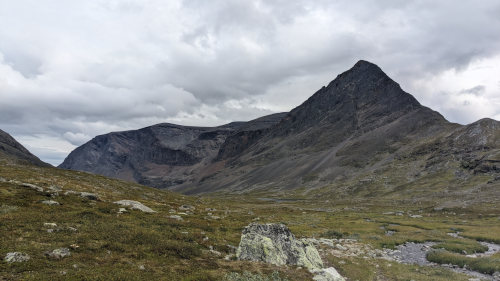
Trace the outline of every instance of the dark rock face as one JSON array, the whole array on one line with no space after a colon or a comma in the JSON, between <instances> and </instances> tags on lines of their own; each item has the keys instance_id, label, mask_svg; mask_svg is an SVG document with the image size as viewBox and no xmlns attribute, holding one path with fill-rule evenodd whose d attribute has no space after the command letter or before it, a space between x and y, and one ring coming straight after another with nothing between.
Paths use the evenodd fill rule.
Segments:
<instances>
[{"instance_id":1,"label":"dark rock face","mask_svg":"<svg viewBox=\"0 0 500 281\"><path fill-rule=\"evenodd\" d=\"M454 174L463 181L477 174L491 174L493 178L499 173L500 149L500 128L498 120L485 119L466 126L450 123L438 113L422 105L411 95L404 91L376 65L365 61L359 61L353 67L319 90L305 102L288 113L281 113L263 117L249 122L235 122L215 128L186 127L169 124L161 124L135 131L113 133L98 137L72 152L60 167L81 170L133 181L157 187L165 187L188 194L210 192L222 190L240 193L257 189L278 192L298 188L316 188L328 186L331 190L338 188L351 193L378 194L382 188L386 193L423 177L444 174ZM386 179L369 180L356 184L363 177L375 178L382 173ZM340 185L341 181L352 190Z\"/></svg>"},{"instance_id":2,"label":"dark rock face","mask_svg":"<svg viewBox=\"0 0 500 281\"><path fill-rule=\"evenodd\" d=\"M217 156L216 160L223 160L238 156L242 152L256 142L263 136L270 132L274 125L278 123L288 114L286 113L279 113L267 116L249 122L242 126L233 134L228 137L223 144L220 149Z\"/></svg>"},{"instance_id":3,"label":"dark rock face","mask_svg":"<svg viewBox=\"0 0 500 281\"><path fill-rule=\"evenodd\" d=\"M129 180L157 187L165 187L195 182L198 176L203 175L203 169L212 169L211 165L213 160L217 157L220 148L228 137L237 132L245 132L262 131L279 121L280 114L274 114L268 117L264 117L248 122L235 122L219 127L190 127L171 124L160 124L138 130L112 133L99 136L74 150L59 167L61 168L85 171L121 179Z\"/></svg>"},{"instance_id":4,"label":"dark rock face","mask_svg":"<svg viewBox=\"0 0 500 281\"><path fill-rule=\"evenodd\" d=\"M7 133L1 130L0 131L0 159L5 159L9 161L13 161L17 163L24 164L30 164L40 166L50 166L50 165L42 161L37 157L31 153L19 143L11 136Z\"/></svg>"}]
</instances>

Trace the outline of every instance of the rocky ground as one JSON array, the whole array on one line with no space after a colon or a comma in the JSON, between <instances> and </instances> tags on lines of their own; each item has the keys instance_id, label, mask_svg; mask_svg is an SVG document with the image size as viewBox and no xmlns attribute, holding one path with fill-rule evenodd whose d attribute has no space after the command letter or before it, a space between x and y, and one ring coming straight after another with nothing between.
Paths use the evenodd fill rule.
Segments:
<instances>
[{"instance_id":1,"label":"rocky ground","mask_svg":"<svg viewBox=\"0 0 500 281\"><path fill-rule=\"evenodd\" d=\"M310 238L306 240L318 247L323 256L328 255L332 255L339 258L354 257L360 257L365 259L376 258L407 264L415 264L421 266L443 267L448 268L456 272L463 273L471 276L471 280L500 280L500 271L492 275L482 274L478 272L449 264L440 265L427 260L426 256L428 252L433 250L432 246L437 244L434 242L416 243L410 242L397 246L395 250L387 249L375 249L370 245L362 243L352 239L328 239L322 238L318 239ZM469 257L490 256L500 252L500 245L491 243L483 243L489 246L487 252L480 254L468 255Z\"/></svg>"}]
</instances>

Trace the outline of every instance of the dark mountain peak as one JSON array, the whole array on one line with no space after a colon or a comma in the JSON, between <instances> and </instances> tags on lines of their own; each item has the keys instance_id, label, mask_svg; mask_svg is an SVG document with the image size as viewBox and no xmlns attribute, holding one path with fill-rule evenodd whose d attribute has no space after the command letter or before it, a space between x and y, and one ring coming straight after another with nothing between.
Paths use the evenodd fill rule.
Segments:
<instances>
[{"instance_id":1,"label":"dark mountain peak","mask_svg":"<svg viewBox=\"0 0 500 281\"><path fill-rule=\"evenodd\" d=\"M301 105L291 111L288 125L284 124L288 127L293 127L294 131L307 129L318 122L325 124L335 124L336 130L340 126L349 130L362 128L369 129L392 121L409 112L422 107L418 101L411 95L403 91L399 85L389 77L376 64L361 60L356 63L352 68L337 76L327 87L323 87Z\"/></svg>"},{"instance_id":2,"label":"dark mountain peak","mask_svg":"<svg viewBox=\"0 0 500 281\"><path fill-rule=\"evenodd\" d=\"M351 70L364 71L371 71L383 73L382 69L377 65L368 61L364 60L359 60L351 69Z\"/></svg>"}]
</instances>

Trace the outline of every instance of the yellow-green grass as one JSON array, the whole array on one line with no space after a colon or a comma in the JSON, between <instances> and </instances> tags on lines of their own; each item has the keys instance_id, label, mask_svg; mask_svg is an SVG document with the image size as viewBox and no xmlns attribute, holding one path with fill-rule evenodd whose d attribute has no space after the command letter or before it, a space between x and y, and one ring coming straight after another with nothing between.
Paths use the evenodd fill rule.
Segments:
<instances>
[{"instance_id":1,"label":"yellow-green grass","mask_svg":"<svg viewBox=\"0 0 500 281\"><path fill-rule=\"evenodd\" d=\"M444 268L439 268L419 266L415 265L401 264L380 259L348 258L329 257L329 261L334 267L338 269L339 273L350 280L392 280L405 281L409 280L430 281L446 281L450 280L463 281L469 280L470 277L456 273Z\"/></svg>"},{"instance_id":2,"label":"yellow-green grass","mask_svg":"<svg viewBox=\"0 0 500 281\"><path fill-rule=\"evenodd\" d=\"M500 256L496 255L494 256L473 258L454 253L452 253L442 250L436 250L428 253L427 258L429 261L441 264L451 264L456 265L462 267L466 267L472 270L487 274L492 274L497 271L500 271Z\"/></svg>"},{"instance_id":3,"label":"yellow-green grass","mask_svg":"<svg viewBox=\"0 0 500 281\"><path fill-rule=\"evenodd\" d=\"M475 235L493 240L495 234L490 231L500 215L499 210L482 206L452 211L433 211L434 202L407 204L403 200L332 198L305 198L301 192L284 192L281 197L301 200L280 202L264 201L258 198L268 197L266 193L240 196L192 197L146 187L136 184L78 172L18 165L0 165L0 177L43 186L58 185L65 191L70 190L98 193L102 201L90 201L74 195L61 195L51 199L61 202L60 206L48 206L39 202L51 198L15 183L0 182L0 258L12 251L27 252L32 258L29 262L9 264L0 261L0 276L6 279L49 280L219 280L229 273L247 271L268 276L275 271L288 280L307 280L312 277L306 270L293 267L280 267L259 263L225 260L224 256L235 253L229 245L238 246L243 227L254 221L287 224L297 237L353 238L377 248L392 247L409 241L453 243L456 239L445 233L462 230L464 236ZM355 259L340 263L337 258L330 261L339 271L353 280L373 280L362 278L361 268L365 265L377 272L376 277L383 280L468 280L448 270L404 265L372 259ZM117 214L119 206L112 203L124 199L139 201L158 212L149 215L135 210L122 214ZM42 253L60 247L69 247L76 244L71 256L60 260L49 260ZM172 209L178 213L182 204L193 205L196 209L192 214L184 215L182 222L169 217ZM56 231L48 234L45 222L58 224ZM211 246L222 254L218 256L209 251ZM422 218L412 218L408 214L421 214ZM209 212L221 219L207 218ZM388 230L395 231L392 236L385 235ZM402 216L395 215L396 211L404 211ZM214 207L217 211L206 211ZM69 227L77 228L75 233Z\"/></svg>"},{"instance_id":4,"label":"yellow-green grass","mask_svg":"<svg viewBox=\"0 0 500 281\"><path fill-rule=\"evenodd\" d=\"M432 247L435 249L444 249L451 252L462 254L466 254L483 253L488 250L488 247L477 242L477 241L466 239L458 239L456 240L452 240L437 244Z\"/></svg>"}]
</instances>

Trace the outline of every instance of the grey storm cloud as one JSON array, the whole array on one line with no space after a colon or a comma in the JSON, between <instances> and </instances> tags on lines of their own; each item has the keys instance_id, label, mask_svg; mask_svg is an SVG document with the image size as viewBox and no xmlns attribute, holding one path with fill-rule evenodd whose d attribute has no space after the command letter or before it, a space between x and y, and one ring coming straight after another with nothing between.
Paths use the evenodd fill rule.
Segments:
<instances>
[{"instance_id":1,"label":"grey storm cloud","mask_svg":"<svg viewBox=\"0 0 500 281\"><path fill-rule=\"evenodd\" d=\"M476 1L403 1L389 0L339 1L233 0L186 0L182 1L138 0L110 1L106 0L69 1L55 0L0 0L0 57L0 128L12 134L41 158L54 164L60 163L70 150L97 135L112 131L134 129L162 122L169 122L190 125L217 125L236 120L247 120L274 112L290 110L361 58L378 64L406 90L424 104L439 111L452 121L466 123L482 117L500 118L500 3L494 0Z\"/></svg>"}]
</instances>

